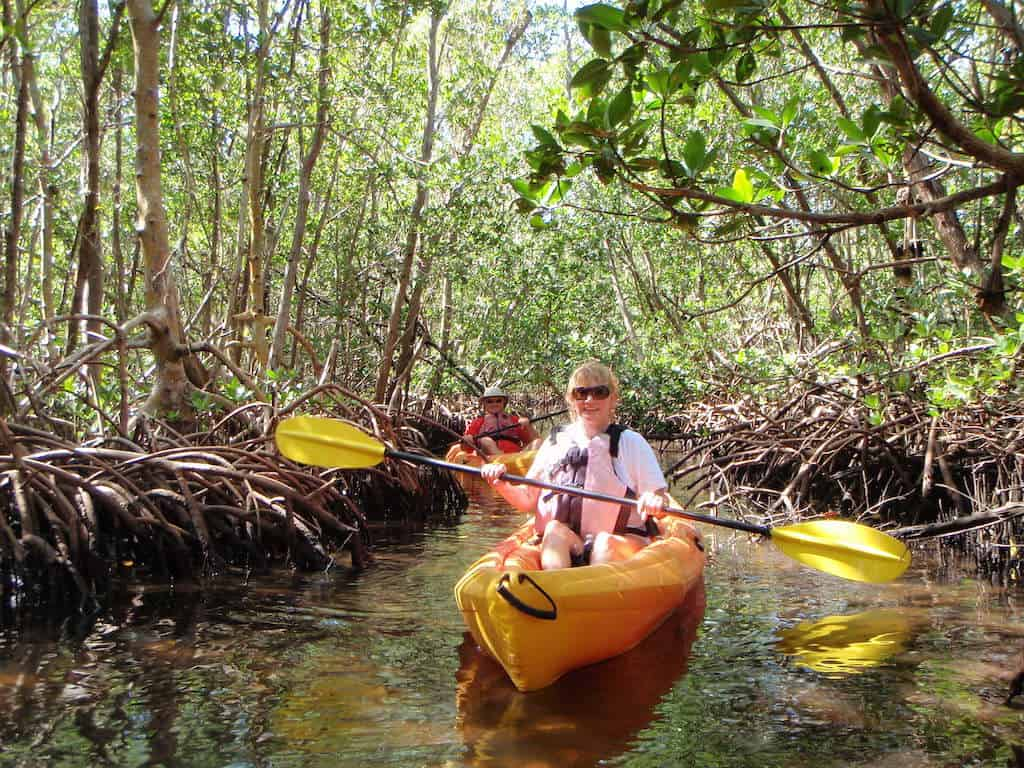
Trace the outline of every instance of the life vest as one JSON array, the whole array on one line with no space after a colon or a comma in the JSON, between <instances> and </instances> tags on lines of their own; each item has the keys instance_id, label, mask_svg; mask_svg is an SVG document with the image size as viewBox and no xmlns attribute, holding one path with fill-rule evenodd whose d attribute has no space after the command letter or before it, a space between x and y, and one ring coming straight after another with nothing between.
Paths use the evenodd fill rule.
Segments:
<instances>
[{"instance_id":1,"label":"life vest","mask_svg":"<svg viewBox=\"0 0 1024 768\"><path fill-rule=\"evenodd\" d=\"M491 437L503 448L507 450L508 446L501 446L502 442L512 443L517 447L513 450L520 450L524 444L518 429L519 417L506 413L496 415L489 413L485 413L480 431L478 434ZM494 434L488 434L498 430L504 430Z\"/></svg>"},{"instance_id":2,"label":"life vest","mask_svg":"<svg viewBox=\"0 0 1024 768\"><path fill-rule=\"evenodd\" d=\"M620 439L625 427L612 423L606 432L591 439L585 449L571 442L560 459L554 463L549 471L549 481L555 484L576 487L611 495L636 498L636 494L615 473L612 461L618 454ZM604 531L618 533L627 533L632 506L583 498L579 496L553 491L540 496L535 521L535 530L541 534L549 521L557 520L567 525L583 538ZM554 444L558 444L560 431L557 427L548 438Z\"/></svg>"}]
</instances>

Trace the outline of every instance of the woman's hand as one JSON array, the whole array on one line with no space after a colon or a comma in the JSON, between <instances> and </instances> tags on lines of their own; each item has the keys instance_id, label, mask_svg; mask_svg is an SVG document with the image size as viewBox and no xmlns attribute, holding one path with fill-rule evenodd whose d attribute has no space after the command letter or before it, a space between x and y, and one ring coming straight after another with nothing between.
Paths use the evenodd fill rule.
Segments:
<instances>
[{"instance_id":1,"label":"woman's hand","mask_svg":"<svg viewBox=\"0 0 1024 768\"><path fill-rule=\"evenodd\" d=\"M640 495L637 501L637 508L642 520L646 521L650 517L659 517L668 505L668 499L666 490L660 490L656 491L648 491Z\"/></svg>"},{"instance_id":2,"label":"woman's hand","mask_svg":"<svg viewBox=\"0 0 1024 768\"><path fill-rule=\"evenodd\" d=\"M506 465L498 462L484 464L481 468L481 477L493 487L496 487L498 483L503 482L501 478L507 471Z\"/></svg>"}]
</instances>

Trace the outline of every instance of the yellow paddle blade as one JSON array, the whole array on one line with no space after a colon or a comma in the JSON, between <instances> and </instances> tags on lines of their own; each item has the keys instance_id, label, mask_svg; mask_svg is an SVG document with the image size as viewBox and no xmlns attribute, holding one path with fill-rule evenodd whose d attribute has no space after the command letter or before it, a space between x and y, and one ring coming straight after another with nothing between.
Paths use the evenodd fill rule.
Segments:
<instances>
[{"instance_id":1,"label":"yellow paddle blade","mask_svg":"<svg viewBox=\"0 0 1024 768\"><path fill-rule=\"evenodd\" d=\"M822 519L771 529L771 539L784 554L813 568L847 579L871 583L883 583L898 578L909 566L911 558L909 551L901 541L868 526L838 519Z\"/></svg>"},{"instance_id":2,"label":"yellow paddle blade","mask_svg":"<svg viewBox=\"0 0 1024 768\"><path fill-rule=\"evenodd\" d=\"M295 461L320 467L354 469L374 466L384 459L386 446L361 430L344 422L322 417L298 416L281 421L276 430L275 438L278 449L284 456Z\"/></svg>"},{"instance_id":3,"label":"yellow paddle blade","mask_svg":"<svg viewBox=\"0 0 1024 768\"><path fill-rule=\"evenodd\" d=\"M808 621L779 632L776 647L782 652L793 657L796 662L808 668L834 676L854 674L879 665L887 658L904 650L912 629L910 621L903 612L892 609L878 609L847 616L831 616L812 622Z\"/></svg>"}]
</instances>

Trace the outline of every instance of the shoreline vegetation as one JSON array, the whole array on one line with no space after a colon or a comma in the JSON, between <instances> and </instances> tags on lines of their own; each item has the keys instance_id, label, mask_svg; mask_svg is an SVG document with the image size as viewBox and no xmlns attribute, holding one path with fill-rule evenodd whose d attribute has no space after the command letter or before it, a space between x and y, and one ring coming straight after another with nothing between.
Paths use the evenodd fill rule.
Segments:
<instances>
[{"instance_id":1,"label":"shoreline vegetation","mask_svg":"<svg viewBox=\"0 0 1024 768\"><path fill-rule=\"evenodd\" d=\"M370 470L319 470L294 464L280 456L273 445L273 428L280 419L299 412L316 412L349 421L400 450L440 454L461 432L473 408L453 412L435 403L431 416L408 411L393 419L382 409L337 386L313 389L282 410L259 401L186 425L136 419L133 434L75 444L38 427L0 421L6 455L0 455L10 513L0 524L0 618L9 625L26 612L82 613L95 609L113 588L137 582L203 583L280 566L315 572L335 567L366 568L372 561L373 546L401 539L426 526L456 522L467 500L454 474L389 460ZM747 398L720 403L693 402L680 411L652 418L658 409L646 411L650 439L675 458L666 475L679 482L677 496L684 507L778 525L827 514L874 525L910 543L936 539L967 554L977 571L1005 583L1021 579L1022 557L1018 548L1024 516L1021 446L1024 442L1024 413L1013 413L1013 397L930 416L927 406L908 395L890 396L871 410L861 381L805 386L770 405ZM525 399L536 408L550 407L551 397Z\"/></svg>"}]
</instances>

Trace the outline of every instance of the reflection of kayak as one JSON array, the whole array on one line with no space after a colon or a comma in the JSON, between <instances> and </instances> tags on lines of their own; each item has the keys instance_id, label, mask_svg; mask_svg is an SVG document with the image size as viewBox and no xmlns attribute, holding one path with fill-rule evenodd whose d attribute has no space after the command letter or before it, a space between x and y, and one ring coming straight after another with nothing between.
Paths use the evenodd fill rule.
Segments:
<instances>
[{"instance_id":1,"label":"reflection of kayak","mask_svg":"<svg viewBox=\"0 0 1024 768\"><path fill-rule=\"evenodd\" d=\"M528 543L533 537L532 520L472 565L455 587L455 596L467 626L479 646L499 662L520 691L536 690L552 683L568 671L621 654L638 644L684 601L688 592L701 580L705 558L699 533L689 524L674 517L658 521L663 535L628 560L616 563L546 571L540 570L538 545Z\"/></svg>"},{"instance_id":2,"label":"reflection of kayak","mask_svg":"<svg viewBox=\"0 0 1024 768\"><path fill-rule=\"evenodd\" d=\"M459 647L460 667L456 675L457 723L469 753L465 762L472 765L593 766L627 749L631 740L654 719L656 706L686 672L691 647L703 617L705 596L702 583L697 583L680 606L655 631L632 650L601 663L569 673L548 688L527 694L517 690L499 664L480 650L470 635Z\"/></svg>"},{"instance_id":3,"label":"reflection of kayak","mask_svg":"<svg viewBox=\"0 0 1024 768\"><path fill-rule=\"evenodd\" d=\"M776 647L782 652L793 657L801 665L816 671L837 675L854 674L878 665L887 658L903 651L911 631L911 623L903 613L892 609L879 609L847 616L831 616L812 622L808 621L778 632L779 638Z\"/></svg>"},{"instance_id":4,"label":"reflection of kayak","mask_svg":"<svg viewBox=\"0 0 1024 768\"><path fill-rule=\"evenodd\" d=\"M490 460L503 463L507 466L510 473L524 476L528 471L537 452L532 450L513 453L501 454L490 458ZM460 443L454 443L449 448L445 458L446 461L458 464L476 467L482 466L485 462L479 454ZM475 479L475 476L463 473L458 473L459 480Z\"/></svg>"}]
</instances>

